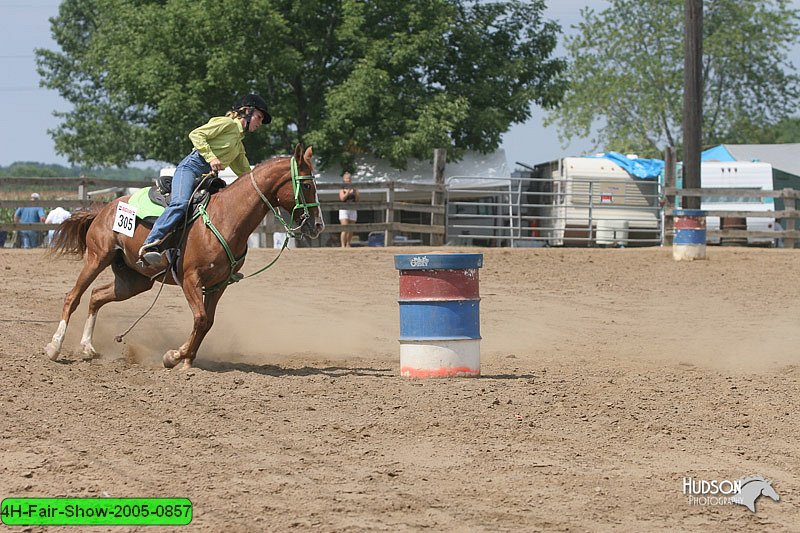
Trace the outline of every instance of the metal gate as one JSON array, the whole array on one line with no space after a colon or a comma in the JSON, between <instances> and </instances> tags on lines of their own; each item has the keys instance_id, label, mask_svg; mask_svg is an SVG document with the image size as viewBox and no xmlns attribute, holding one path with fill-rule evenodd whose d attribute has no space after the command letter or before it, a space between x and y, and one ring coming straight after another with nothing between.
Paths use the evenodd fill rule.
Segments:
<instances>
[{"instance_id":1,"label":"metal gate","mask_svg":"<svg viewBox=\"0 0 800 533\"><path fill-rule=\"evenodd\" d=\"M520 247L559 246L588 246L615 247L660 245L663 241L663 215L660 202L662 195L661 185L656 180L645 180L612 178L594 179L563 179L520 177L505 178L466 176L455 176L447 179L445 189L447 242L451 244Z\"/></svg>"}]
</instances>

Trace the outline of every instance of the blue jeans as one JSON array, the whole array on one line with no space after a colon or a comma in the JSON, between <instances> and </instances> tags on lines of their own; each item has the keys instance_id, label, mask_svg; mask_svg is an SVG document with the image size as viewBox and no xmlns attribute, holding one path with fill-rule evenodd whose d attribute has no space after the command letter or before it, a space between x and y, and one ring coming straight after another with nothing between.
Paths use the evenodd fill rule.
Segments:
<instances>
[{"instance_id":1,"label":"blue jeans","mask_svg":"<svg viewBox=\"0 0 800 533\"><path fill-rule=\"evenodd\" d=\"M38 247L38 232L30 230L20 230L20 244L22 248L34 248Z\"/></svg>"},{"instance_id":2,"label":"blue jeans","mask_svg":"<svg viewBox=\"0 0 800 533\"><path fill-rule=\"evenodd\" d=\"M184 216L197 180L201 175L211 171L211 167L195 149L179 163L172 180L170 203L163 213L158 217L144 243L148 244L159 240L169 233Z\"/></svg>"}]
</instances>

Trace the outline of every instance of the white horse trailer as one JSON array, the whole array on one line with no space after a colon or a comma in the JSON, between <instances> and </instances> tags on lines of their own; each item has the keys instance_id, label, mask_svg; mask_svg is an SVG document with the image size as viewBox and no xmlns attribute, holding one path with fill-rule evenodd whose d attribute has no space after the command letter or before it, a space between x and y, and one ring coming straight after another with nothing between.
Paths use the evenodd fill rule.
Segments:
<instances>
[{"instance_id":1,"label":"white horse trailer","mask_svg":"<svg viewBox=\"0 0 800 533\"><path fill-rule=\"evenodd\" d=\"M541 177L552 179L550 201L542 210L540 230L550 246L573 245L627 246L658 245L661 240L661 221L659 202L660 185L657 179L637 179L611 160L597 157L568 157L559 160L557 165L549 165L550 175Z\"/></svg>"}]
</instances>

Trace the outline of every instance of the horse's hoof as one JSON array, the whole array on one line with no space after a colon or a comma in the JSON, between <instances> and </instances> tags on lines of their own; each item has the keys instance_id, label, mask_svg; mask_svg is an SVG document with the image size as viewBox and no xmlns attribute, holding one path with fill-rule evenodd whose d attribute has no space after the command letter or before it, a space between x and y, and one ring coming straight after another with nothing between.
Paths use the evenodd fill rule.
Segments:
<instances>
[{"instance_id":1,"label":"horse's hoof","mask_svg":"<svg viewBox=\"0 0 800 533\"><path fill-rule=\"evenodd\" d=\"M91 344L86 344L83 349L83 353L86 357L94 359L94 358L98 357L98 353Z\"/></svg>"},{"instance_id":2,"label":"horse's hoof","mask_svg":"<svg viewBox=\"0 0 800 533\"><path fill-rule=\"evenodd\" d=\"M170 369L176 366L180 359L179 357L175 357L179 354L177 350L170 350L164 354L162 359L164 367Z\"/></svg>"},{"instance_id":3,"label":"horse's hoof","mask_svg":"<svg viewBox=\"0 0 800 533\"><path fill-rule=\"evenodd\" d=\"M191 360L187 358L183 360L183 363L180 369L180 370L184 371L189 370L193 368Z\"/></svg>"},{"instance_id":4,"label":"horse's hoof","mask_svg":"<svg viewBox=\"0 0 800 533\"><path fill-rule=\"evenodd\" d=\"M49 343L45 348L45 353L48 358L52 361L57 361L59 354L59 350L53 343Z\"/></svg>"}]
</instances>

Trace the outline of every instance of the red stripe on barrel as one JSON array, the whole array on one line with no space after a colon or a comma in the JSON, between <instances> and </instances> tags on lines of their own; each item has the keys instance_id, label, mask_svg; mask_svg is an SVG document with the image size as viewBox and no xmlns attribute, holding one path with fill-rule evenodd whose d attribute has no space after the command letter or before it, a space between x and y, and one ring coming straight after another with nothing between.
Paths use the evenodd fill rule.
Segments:
<instances>
[{"instance_id":1,"label":"red stripe on barrel","mask_svg":"<svg viewBox=\"0 0 800 533\"><path fill-rule=\"evenodd\" d=\"M475 299L479 297L479 280L478 269L464 269L460 270L400 270L399 295L401 300L450 300Z\"/></svg>"},{"instance_id":2,"label":"red stripe on barrel","mask_svg":"<svg viewBox=\"0 0 800 533\"><path fill-rule=\"evenodd\" d=\"M675 217L674 222L674 229L706 229L706 217Z\"/></svg>"}]
</instances>

